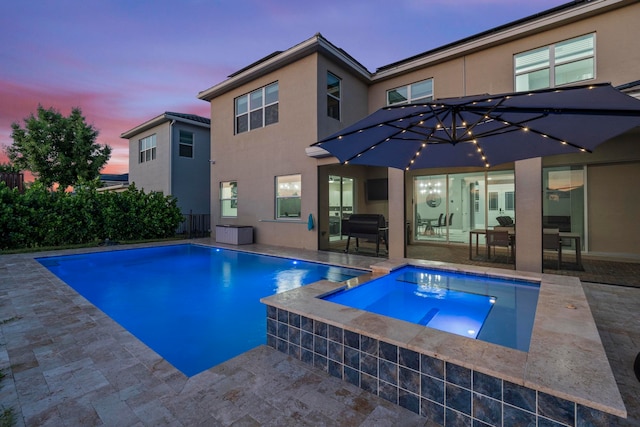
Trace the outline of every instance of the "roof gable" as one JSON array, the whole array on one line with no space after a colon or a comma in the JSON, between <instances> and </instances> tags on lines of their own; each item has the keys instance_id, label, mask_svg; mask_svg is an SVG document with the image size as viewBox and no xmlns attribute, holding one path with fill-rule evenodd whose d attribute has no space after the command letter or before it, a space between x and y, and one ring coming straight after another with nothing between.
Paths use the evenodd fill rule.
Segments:
<instances>
[{"instance_id":1,"label":"roof gable","mask_svg":"<svg viewBox=\"0 0 640 427\"><path fill-rule=\"evenodd\" d=\"M354 75L366 82L370 81L371 73L360 63L342 49L337 47L324 38L320 33L316 33L314 36L284 51L278 51L271 54L230 75L228 79L214 86L199 93L197 98L208 101L269 73L282 68L314 53L319 53L340 62L353 71Z\"/></svg>"},{"instance_id":2,"label":"roof gable","mask_svg":"<svg viewBox=\"0 0 640 427\"><path fill-rule=\"evenodd\" d=\"M140 133L169 121L177 121L203 127L209 129L210 127L210 119L198 115L173 112L166 112L121 134L121 138L128 139Z\"/></svg>"}]
</instances>

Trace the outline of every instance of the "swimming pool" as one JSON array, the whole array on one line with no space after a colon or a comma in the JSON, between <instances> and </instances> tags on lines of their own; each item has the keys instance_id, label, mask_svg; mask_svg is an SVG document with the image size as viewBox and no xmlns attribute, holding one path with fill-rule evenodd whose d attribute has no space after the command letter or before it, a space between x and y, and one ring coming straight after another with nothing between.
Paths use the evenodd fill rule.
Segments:
<instances>
[{"instance_id":1,"label":"swimming pool","mask_svg":"<svg viewBox=\"0 0 640 427\"><path fill-rule=\"evenodd\" d=\"M366 271L224 249L187 244L54 257L36 258L40 263L187 376L192 376L266 342L265 307L259 302L261 298L325 279L339 282L366 273Z\"/></svg>"},{"instance_id":2,"label":"swimming pool","mask_svg":"<svg viewBox=\"0 0 640 427\"><path fill-rule=\"evenodd\" d=\"M539 282L499 278L413 267L404 267L385 276L350 289L344 289L321 297L325 300L460 335L528 352L539 293Z\"/></svg>"}]
</instances>

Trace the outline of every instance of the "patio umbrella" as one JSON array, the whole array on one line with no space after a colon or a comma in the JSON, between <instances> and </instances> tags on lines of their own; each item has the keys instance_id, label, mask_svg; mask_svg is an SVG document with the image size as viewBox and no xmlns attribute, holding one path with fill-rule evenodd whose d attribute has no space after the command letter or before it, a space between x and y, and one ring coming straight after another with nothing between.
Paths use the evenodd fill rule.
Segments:
<instances>
[{"instance_id":1,"label":"patio umbrella","mask_svg":"<svg viewBox=\"0 0 640 427\"><path fill-rule=\"evenodd\" d=\"M528 158L580 152L590 152L599 144L630 129L640 125L640 101L615 89L609 83L498 95L481 95L451 98L383 108L337 133L314 144L332 154L342 163L390 167L407 170L424 168L470 166L486 167Z\"/></svg>"}]
</instances>

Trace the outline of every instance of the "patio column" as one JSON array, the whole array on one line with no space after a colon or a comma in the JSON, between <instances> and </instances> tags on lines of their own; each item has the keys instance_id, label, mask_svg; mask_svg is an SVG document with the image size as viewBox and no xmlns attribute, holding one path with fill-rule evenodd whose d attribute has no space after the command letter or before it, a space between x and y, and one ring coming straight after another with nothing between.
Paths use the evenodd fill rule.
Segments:
<instances>
[{"instance_id":1,"label":"patio column","mask_svg":"<svg viewBox=\"0 0 640 427\"><path fill-rule=\"evenodd\" d=\"M404 183L405 179L403 170L392 168L388 168L388 215L389 229L388 233L389 239L389 258L405 258L405 240L406 230L404 210Z\"/></svg>"},{"instance_id":2,"label":"patio column","mask_svg":"<svg viewBox=\"0 0 640 427\"><path fill-rule=\"evenodd\" d=\"M515 161L515 192L516 198L515 203L516 211L516 270L536 272L542 272L542 181L541 177L542 169L542 159L538 158Z\"/></svg>"}]
</instances>

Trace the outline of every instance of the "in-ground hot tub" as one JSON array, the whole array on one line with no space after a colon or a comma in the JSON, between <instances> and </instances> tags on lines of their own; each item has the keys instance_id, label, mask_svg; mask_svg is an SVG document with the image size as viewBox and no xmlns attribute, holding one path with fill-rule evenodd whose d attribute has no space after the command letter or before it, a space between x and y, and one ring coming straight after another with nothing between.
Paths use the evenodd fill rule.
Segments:
<instances>
[{"instance_id":1,"label":"in-ground hot tub","mask_svg":"<svg viewBox=\"0 0 640 427\"><path fill-rule=\"evenodd\" d=\"M358 286L343 288L323 296L324 300L418 324L424 326L528 352L540 285L539 281L517 280L409 266L405 266L385 275Z\"/></svg>"},{"instance_id":2,"label":"in-ground hot tub","mask_svg":"<svg viewBox=\"0 0 640 427\"><path fill-rule=\"evenodd\" d=\"M615 417L626 417L626 412L579 279L571 277L510 271L416 260L401 263L388 261L372 266L374 274L341 283L325 281L262 299L267 306L267 344L290 355L441 424L471 423L474 419L490 425L525 425L551 421L571 426L589 424L607 426L615 424ZM540 288L528 352L469 338L363 310L333 303L322 298L344 287L355 287L407 264L439 270L538 282Z\"/></svg>"}]
</instances>

